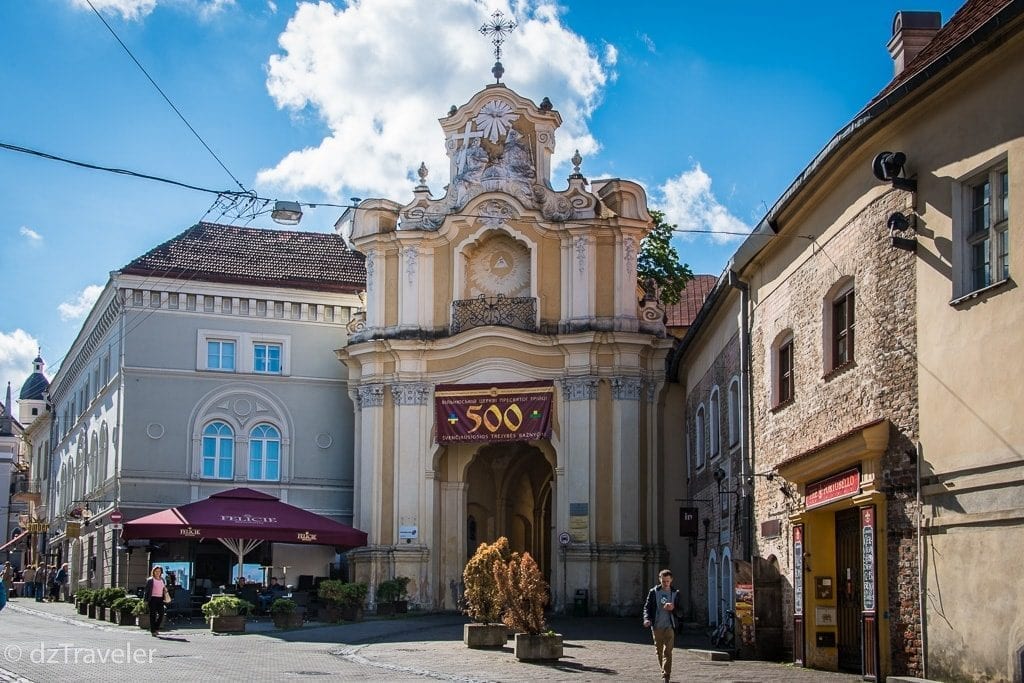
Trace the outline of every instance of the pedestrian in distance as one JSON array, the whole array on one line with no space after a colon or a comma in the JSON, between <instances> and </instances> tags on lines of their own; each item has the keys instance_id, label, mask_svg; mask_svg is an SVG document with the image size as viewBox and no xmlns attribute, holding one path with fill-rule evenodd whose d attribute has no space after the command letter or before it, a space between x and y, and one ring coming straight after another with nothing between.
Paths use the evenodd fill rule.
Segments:
<instances>
[{"instance_id":1,"label":"pedestrian in distance","mask_svg":"<svg viewBox=\"0 0 1024 683\"><path fill-rule=\"evenodd\" d=\"M68 563L64 562L56 572L54 578L57 590L53 601L66 601L68 596L67 591L67 587L69 583L69 570Z\"/></svg>"},{"instance_id":2,"label":"pedestrian in distance","mask_svg":"<svg viewBox=\"0 0 1024 683\"><path fill-rule=\"evenodd\" d=\"M48 582L49 602L56 602L58 598L60 587L57 577L58 569L55 565L50 565L48 576Z\"/></svg>"},{"instance_id":3,"label":"pedestrian in distance","mask_svg":"<svg viewBox=\"0 0 1024 683\"><path fill-rule=\"evenodd\" d=\"M162 567L156 566L151 571L151 575L146 581L145 593L148 603L151 635L157 638L165 613L165 602L169 595L166 583L163 578L163 572Z\"/></svg>"},{"instance_id":4,"label":"pedestrian in distance","mask_svg":"<svg viewBox=\"0 0 1024 683\"><path fill-rule=\"evenodd\" d=\"M35 578L36 570L33 565L28 565L24 570L22 576L22 580L24 583L24 591L23 596L29 598L35 598Z\"/></svg>"},{"instance_id":5,"label":"pedestrian in distance","mask_svg":"<svg viewBox=\"0 0 1024 683\"><path fill-rule=\"evenodd\" d=\"M664 568L659 574L659 583L650 589L644 604L643 617L643 627L651 629L663 680L669 682L671 675L673 649L677 624L682 615L681 592L672 588L672 572Z\"/></svg>"},{"instance_id":6,"label":"pedestrian in distance","mask_svg":"<svg viewBox=\"0 0 1024 683\"><path fill-rule=\"evenodd\" d=\"M13 584L15 576L15 570L9 561L5 561L3 566L2 573L0 573L0 577L8 594L11 595L13 588Z\"/></svg>"},{"instance_id":7,"label":"pedestrian in distance","mask_svg":"<svg viewBox=\"0 0 1024 683\"><path fill-rule=\"evenodd\" d=\"M43 602L46 595L46 590L49 580L49 568L45 563L41 563L37 569L35 577L35 600L38 602Z\"/></svg>"}]
</instances>

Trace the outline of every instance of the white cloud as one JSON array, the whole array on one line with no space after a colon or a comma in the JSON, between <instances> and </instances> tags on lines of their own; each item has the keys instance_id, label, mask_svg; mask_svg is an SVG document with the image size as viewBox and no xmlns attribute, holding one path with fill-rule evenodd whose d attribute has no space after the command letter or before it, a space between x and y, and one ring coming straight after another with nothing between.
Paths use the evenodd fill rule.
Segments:
<instances>
[{"instance_id":1,"label":"white cloud","mask_svg":"<svg viewBox=\"0 0 1024 683\"><path fill-rule=\"evenodd\" d=\"M26 241L32 246L37 246L41 244L43 240L42 235L27 226L22 226L19 231L19 234L26 238Z\"/></svg>"},{"instance_id":2,"label":"white cloud","mask_svg":"<svg viewBox=\"0 0 1024 683\"><path fill-rule=\"evenodd\" d=\"M76 300L72 302L63 302L57 306L60 316L63 321L75 320L80 318L89 312L103 290L103 287L98 285L89 285L78 294Z\"/></svg>"},{"instance_id":3,"label":"white cloud","mask_svg":"<svg viewBox=\"0 0 1024 683\"><path fill-rule=\"evenodd\" d=\"M749 233L751 228L729 212L716 198L711 188L712 182L711 178L701 167L698 162L691 169L665 181L658 189L656 195L660 199L654 203L654 207L664 212L668 222L676 224L680 230L688 231L709 232L711 238L715 243L722 244L742 239L743 234ZM693 233L682 233L684 239L693 239Z\"/></svg>"},{"instance_id":4,"label":"white cloud","mask_svg":"<svg viewBox=\"0 0 1024 683\"><path fill-rule=\"evenodd\" d=\"M648 34L640 32L642 33L637 33L637 36L640 40L645 46L648 51L652 53L656 53L657 49L654 41Z\"/></svg>"},{"instance_id":5,"label":"white cloud","mask_svg":"<svg viewBox=\"0 0 1024 683\"><path fill-rule=\"evenodd\" d=\"M436 197L449 179L443 137L437 119L493 81L489 72L494 60L491 44L476 31L496 8L519 24L503 47L504 83L537 102L547 95L564 119L558 134L555 163L566 161L577 147L582 154L592 154L600 148L588 129L588 121L611 75L601 63L598 51L562 24L557 6L550 0L513 0L513 5L487 0L366 0L337 8L325 3L301 3L278 40L282 52L269 58L267 87L278 106L299 114L310 112L321 118L329 132L318 145L290 152L273 167L260 171L257 181L292 193L314 187L334 196L382 196L398 200L410 198L416 169L423 160L433 172L428 179Z\"/></svg>"},{"instance_id":6,"label":"white cloud","mask_svg":"<svg viewBox=\"0 0 1024 683\"><path fill-rule=\"evenodd\" d=\"M618 49L613 44L608 43L605 45L604 62L607 66L615 66L618 60Z\"/></svg>"},{"instance_id":7,"label":"white cloud","mask_svg":"<svg viewBox=\"0 0 1024 683\"><path fill-rule=\"evenodd\" d=\"M22 329L16 329L11 333L0 331L0 402L5 401L8 382L11 384L13 401L16 401L22 385L32 371L32 363L39 350L38 341ZM17 405L12 405L12 411L17 417Z\"/></svg>"},{"instance_id":8,"label":"white cloud","mask_svg":"<svg viewBox=\"0 0 1024 683\"><path fill-rule=\"evenodd\" d=\"M173 7L196 13L202 20L208 20L229 7L235 6L237 0L91 0L92 5L101 13L118 14L125 20L141 20L153 12L158 4L168 7ZM86 10L92 10L86 0L70 0L74 6Z\"/></svg>"},{"instance_id":9,"label":"white cloud","mask_svg":"<svg viewBox=\"0 0 1024 683\"><path fill-rule=\"evenodd\" d=\"M277 4L272 0L267 0L267 5L268 9L271 14L276 14L278 10Z\"/></svg>"}]
</instances>

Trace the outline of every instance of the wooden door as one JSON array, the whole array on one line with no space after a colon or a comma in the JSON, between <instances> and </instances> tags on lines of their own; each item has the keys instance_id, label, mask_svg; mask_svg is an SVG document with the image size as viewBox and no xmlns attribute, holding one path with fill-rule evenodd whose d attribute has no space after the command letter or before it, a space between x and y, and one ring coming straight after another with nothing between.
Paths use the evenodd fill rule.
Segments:
<instances>
[{"instance_id":1,"label":"wooden door","mask_svg":"<svg viewBox=\"0 0 1024 683\"><path fill-rule=\"evenodd\" d=\"M862 631L861 618L862 611L861 600L862 570L860 528L860 516L857 508L837 512L835 516L836 542L837 633L838 663L840 670L861 673L862 669Z\"/></svg>"}]
</instances>

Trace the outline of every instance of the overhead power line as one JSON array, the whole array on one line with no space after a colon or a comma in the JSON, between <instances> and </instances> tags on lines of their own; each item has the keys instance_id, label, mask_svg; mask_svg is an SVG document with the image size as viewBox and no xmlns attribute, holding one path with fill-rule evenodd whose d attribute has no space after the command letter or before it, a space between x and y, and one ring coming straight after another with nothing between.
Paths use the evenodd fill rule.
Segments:
<instances>
[{"instance_id":1,"label":"overhead power line","mask_svg":"<svg viewBox=\"0 0 1024 683\"><path fill-rule=\"evenodd\" d=\"M86 0L92 10L132 60L138 67L171 108L221 167L234 181L243 192L248 191L245 187L226 166L179 110L117 34L92 3L91 0Z\"/></svg>"}]
</instances>

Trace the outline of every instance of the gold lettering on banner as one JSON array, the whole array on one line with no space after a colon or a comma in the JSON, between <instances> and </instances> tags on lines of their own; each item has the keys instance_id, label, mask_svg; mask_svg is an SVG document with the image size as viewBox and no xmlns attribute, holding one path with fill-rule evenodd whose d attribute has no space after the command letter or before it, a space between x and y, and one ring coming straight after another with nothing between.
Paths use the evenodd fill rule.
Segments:
<instances>
[{"instance_id":1,"label":"gold lettering on banner","mask_svg":"<svg viewBox=\"0 0 1024 683\"><path fill-rule=\"evenodd\" d=\"M306 531L297 534L297 539L301 541L308 542L313 542L317 540L317 535Z\"/></svg>"},{"instance_id":2,"label":"gold lettering on banner","mask_svg":"<svg viewBox=\"0 0 1024 683\"><path fill-rule=\"evenodd\" d=\"M186 537L196 537L201 536L201 529L191 528L193 527L187 527L179 530L179 535Z\"/></svg>"}]
</instances>

